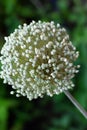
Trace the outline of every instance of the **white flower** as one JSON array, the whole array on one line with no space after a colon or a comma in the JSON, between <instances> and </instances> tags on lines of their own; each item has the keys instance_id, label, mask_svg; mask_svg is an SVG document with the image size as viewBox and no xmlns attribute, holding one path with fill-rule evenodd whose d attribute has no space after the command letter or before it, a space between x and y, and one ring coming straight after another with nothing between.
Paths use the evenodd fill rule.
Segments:
<instances>
[{"instance_id":1,"label":"white flower","mask_svg":"<svg viewBox=\"0 0 87 130\"><path fill-rule=\"evenodd\" d=\"M79 66L74 66L73 62L78 58L79 53L77 51L76 53L76 48L74 47L69 39L69 36L64 28L61 28L59 24L55 25L53 21L51 22L45 22L37 21L39 22L32 21L29 25L25 24L22 26L19 25L19 28L14 31L10 36L6 37L5 38L6 41L1 51L2 56L0 58L2 65L2 69L0 73L0 77L4 79L4 83L7 83L13 86L11 87L16 90L12 91L11 94L17 93L17 97L21 95L26 96L30 100L31 100L40 96L41 98L45 94L50 95L48 96L53 96L53 94L58 94L64 91L65 90L72 88L74 85L71 80L78 71L76 68L79 68Z\"/></svg>"}]
</instances>

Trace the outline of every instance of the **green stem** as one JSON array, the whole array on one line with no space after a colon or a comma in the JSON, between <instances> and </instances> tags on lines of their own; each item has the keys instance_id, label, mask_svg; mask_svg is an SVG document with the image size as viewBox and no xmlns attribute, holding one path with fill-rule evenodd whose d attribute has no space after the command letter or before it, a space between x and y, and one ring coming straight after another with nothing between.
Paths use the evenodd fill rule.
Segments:
<instances>
[{"instance_id":1,"label":"green stem","mask_svg":"<svg viewBox=\"0 0 87 130\"><path fill-rule=\"evenodd\" d=\"M85 110L78 102L70 93L68 90L65 90L64 93L70 100L76 107L82 114L87 120L87 112Z\"/></svg>"}]
</instances>

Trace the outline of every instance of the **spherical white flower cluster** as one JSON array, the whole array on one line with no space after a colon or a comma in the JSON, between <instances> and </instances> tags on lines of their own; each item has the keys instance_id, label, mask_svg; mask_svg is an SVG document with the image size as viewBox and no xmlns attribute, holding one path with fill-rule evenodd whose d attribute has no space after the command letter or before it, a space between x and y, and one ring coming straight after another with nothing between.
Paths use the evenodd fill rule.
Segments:
<instances>
[{"instance_id":1,"label":"spherical white flower cluster","mask_svg":"<svg viewBox=\"0 0 87 130\"><path fill-rule=\"evenodd\" d=\"M53 21L49 22L45 22L37 21L39 22L32 21L29 25L25 24L23 26L19 25L18 29L15 29L15 31L7 37L5 37L6 42L5 43L1 51L2 56L0 58L2 65L0 75L0 77L4 79L3 83L9 83L7 84L12 85L12 88L16 90L15 91L11 91L11 94L14 94L16 91L16 96L21 96L19 95L27 96L28 99L31 100L38 97L43 97L44 94L51 96L54 94L58 94L64 91L73 87L74 87L74 85L71 80L74 76L74 74L78 72L77 68L79 68L79 64L78 66L74 66L73 63L78 57L79 53L73 45L69 39L69 36L64 28L61 28L59 24L55 25Z\"/></svg>"}]
</instances>

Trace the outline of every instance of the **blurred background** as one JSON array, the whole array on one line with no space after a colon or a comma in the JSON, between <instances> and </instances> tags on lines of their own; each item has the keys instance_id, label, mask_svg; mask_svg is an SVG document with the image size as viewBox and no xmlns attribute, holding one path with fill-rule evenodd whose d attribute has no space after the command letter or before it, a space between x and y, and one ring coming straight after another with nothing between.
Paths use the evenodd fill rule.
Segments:
<instances>
[{"instance_id":1,"label":"blurred background","mask_svg":"<svg viewBox=\"0 0 87 130\"><path fill-rule=\"evenodd\" d=\"M16 27L20 24L22 24L26 22L28 24L33 20L37 21L39 20L46 21L50 21L52 20L56 22L54 23L60 23L61 25L62 26L66 28L70 36L70 38L72 42L77 48L77 49L80 53L79 59L77 60L76 64L80 64L81 66L80 71L76 76L73 81L75 84L75 88L71 92L72 94L87 111L87 1L85 0L0 0L0 51L4 43L4 36L8 36L11 32L13 32ZM22 97L18 98L9 94L12 89L11 86L6 85L8 84L3 84L3 80L0 79L0 130L54 130L87 130L87 121L81 114L73 105L67 98L63 93L59 95L54 95L52 98L47 96L41 99L39 98L35 100L31 101L30 101L26 98Z\"/></svg>"}]
</instances>

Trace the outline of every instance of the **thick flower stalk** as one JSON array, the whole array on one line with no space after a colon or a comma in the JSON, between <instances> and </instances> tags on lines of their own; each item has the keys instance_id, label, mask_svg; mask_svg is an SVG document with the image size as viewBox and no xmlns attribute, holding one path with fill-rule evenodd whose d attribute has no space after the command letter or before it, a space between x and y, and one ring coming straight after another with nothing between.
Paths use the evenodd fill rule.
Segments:
<instances>
[{"instance_id":1,"label":"thick flower stalk","mask_svg":"<svg viewBox=\"0 0 87 130\"><path fill-rule=\"evenodd\" d=\"M35 99L33 98L41 97L45 94L52 96L55 94L59 94L65 90L73 88L74 86L73 82L71 80L78 71L77 69L80 65L76 66L72 63L78 58L79 53L73 45L69 39L69 36L64 28L61 28L59 24L55 25L53 21L51 22L45 22L37 21L39 22L32 21L29 25L25 24L23 26L19 26L17 30L16 28L15 31L7 37L5 37L5 41L6 41L1 51L2 56L0 58L2 65L0 75L0 77L4 79L4 83L9 83L7 84L12 85L12 89L16 89L10 93L13 94L14 92L18 93L15 95L19 96L22 95L27 97L30 100Z\"/></svg>"}]
</instances>

